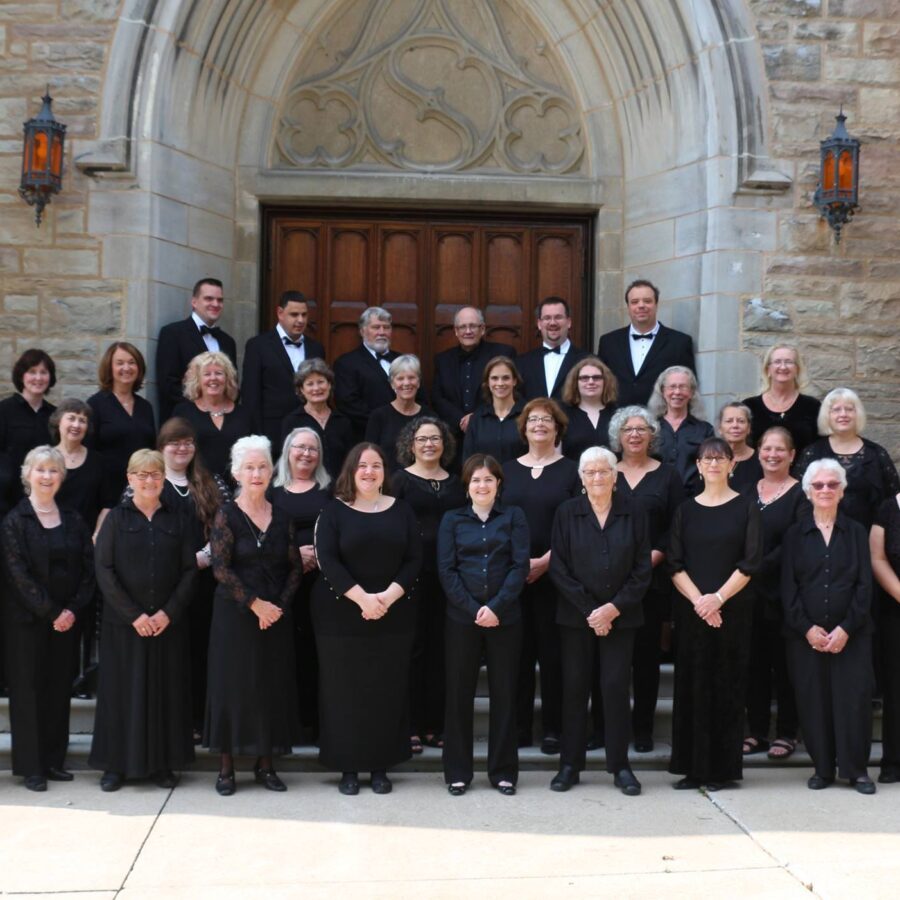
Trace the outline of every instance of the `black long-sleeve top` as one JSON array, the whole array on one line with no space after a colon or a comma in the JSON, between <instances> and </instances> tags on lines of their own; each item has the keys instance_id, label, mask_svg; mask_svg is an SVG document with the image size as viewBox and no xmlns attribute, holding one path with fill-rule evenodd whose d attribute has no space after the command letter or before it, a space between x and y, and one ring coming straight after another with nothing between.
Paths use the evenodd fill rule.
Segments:
<instances>
[{"instance_id":1,"label":"black long-sleeve top","mask_svg":"<svg viewBox=\"0 0 900 900\"><path fill-rule=\"evenodd\" d=\"M753 496L755 495L757 484L763 476L763 471L757 455L755 454L744 460L736 462L729 478L729 484L733 490Z\"/></svg>"},{"instance_id":2,"label":"black long-sleeve top","mask_svg":"<svg viewBox=\"0 0 900 900\"><path fill-rule=\"evenodd\" d=\"M66 476L56 496L57 505L78 511L90 529L94 530L101 509L114 507L120 498L119 493L111 493L111 486L107 480L105 460L96 450L88 450L85 458L80 466L66 470Z\"/></svg>"},{"instance_id":3,"label":"black long-sleeve top","mask_svg":"<svg viewBox=\"0 0 900 900\"><path fill-rule=\"evenodd\" d=\"M650 535L646 517L638 504L616 493L605 524L602 529L586 495L564 502L556 514L553 528L549 574L559 593L556 617L557 624L572 627L587 627L586 619L595 608L611 602L620 613L614 624L620 628L639 627L643 622L642 600L650 584L652 572Z\"/></svg>"},{"instance_id":4,"label":"black long-sleeve top","mask_svg":"<svg viewBox=\"0 0 900 900\"><path fill-rule=\"evenodd\" d=\"M7 615L11 621L33 623L37 621L52 622L65 608L76 614L87 605L93 595L95 587L93 549L90 532L81 517L73 510L60 508L61 524L55 529L44 528L37 516L29 499L24 497L4 519L2 527L3 562L11 583L5 593Z\"/></svg>"},{"instance_id":5,"label":"black long-sleeve top","mask_svg":"<svg viewBox=\"0 0 900 900\"><path fill-rule=\"evenodd\" d=\"M883 502L879 507L876 514L875 524L884 529L884 539L885 555L895 573L900 577L900 508L896 497L891 497ZM896 605L895 601L891 600L892 604Z\"/></svg>"},{"instance_id":6,"label":"black long-sleeve top","mask_svg":"<svg viewBox=\"0 0 900 900\"><path fill-rule=\"evenodd\" d=\"M761 436L769 427L782 426L790 432L793 438L796 452L799 457L805 447L815 441L818 435L817 420L821 401L811 396L800 394L792 406L782 414L766 408L761 395L746 398L741 402L751 410L751 439L753 446L758 448Z\"/></svg>"},{"instance_id":7,"label":"black long-sleeve top","mask_svg":"<svg viewBox=\"0 0 900 900\"><path fill-rule=\"evenodd\" d=\"M311 428L318 433L323 445L323 465L334 480L339 476L345 458L356 442L352 422L347 416L337 410L331 410L324 429L314 417L305 411L302 405L285 417L282 423L281 445L294 428L304 427Z\"/></svg>"},{"instance_id":8,"label":"black long-sleeve top","mask_svg":"<svg viewBox=\"0 0 900 900\"><path fill-rule=\"evenodd\" d=\"M664 417L659 418L660 432L658 449L655 454L661 461L674 467L679 473L687 496L692 497L699 493L702 488L702 483L696 463L698 449L702 442L714 435L713 426L708 422L688 415L675 432Z\"/></svg>"},{"instance_id":9,"label":"black long-sleeve top","mask_svg":"<svg viewBox=\"0 0 900 900\"><path fill-rule=\"evenodd\" d=\"M502 421L498 418L491 403L486 403L476 408L469 421L463 444L463 460L476 453L488 453L502 464L507 461L523 454L527 451L527 447L520 437L516 420L526 402L520 399L516 401L509 414Z\"/></svg>"},{"instance_id":10,"label":"black long-sleeve top","mask_svg":"<svg viewBox=\"0 0 900 900\"><path fill-rule=\"evenodd\" d=\"M104 521L97 538L95 550L96 577L104 598L106 617L114 624L128 627L143 614L152 615L161 609L174 625L186 614L192 596L196 569L195 549L190 538L188 522L181 512L166 505L165 500L150 520L127 499L111 510Z\"/></svg>"},{"instance_id":11,"label":"black long-sleeve top","mask_svg":"<svg viewBox=\"0 0 900 900\"><path fill-rule=\"evenodd\" d=\"M763 506L758 502L758 492L755 493L760 510L763 540L763 555L762 562L753 581L754 590L761 599L766 617L774 621L783 619L783 609L780 597L781 564L784 538L787 531L795 522L799 521L811 505L804 495L800 484L796 483L777 499Z\"/></svg>"},{"instance_id":12,"label":"black long-sleeve top","mask_svg":"<svg viewBox=\"0 0 900 900\"><path fill-rule=\"evenodd\" d=\"M596 428L587 413L578 406L563 405L562 408L568 418L568 424L565 436L562 443L562 451L565 456L577 463L584 450L590 447L600 446L609 447L609 424L617 408L616 403L610 403L600 411Z\"/></svg>"},{"instance_id":13,"label":"black long-sleeve top","mask_svg":"<svg viewBox=\"0 0 900 900\"><path fill-rule=\"evenodd\" d=\"M815 624L830 632L839 625L851 636L871 630L872 574L867 532L858 522L839 511L832 530L832 536L827 546L814 521L813 513L810 509L785 535L782 554L781 592L787 630L802 638Z\"/></svg>"},{"instance_id":14,"label":"black long-sleeve top","mask_svg":"<svg viewBox=\"0 0 900 900\"><path fill-rule=\"evenodd\" d=\"M420 405L419 411L412 415L407 415L398 411L392 404L388 403L374 410L368 419L365 431L365 440L376 444L381 447L388 462L389 468L392 472L402 467L397 458L397 440L404 427L420 416L436 417L436 413L428 406Z\"/></svg>"},{"instance_id":15,"label":"black long-sleeve top","mask_svg":"<svg viewBox=\"0 0 900 900\"><path fill-rule=\"evenodd\" d=\"M34 447L49 443L49 417L56 407L44 400L38 410L34 410L21 394L16 393L0 402L0 514L7 509L11 509L23 496L23 489L20 477L20 469L26 455Z\"/></svg>"},{"instance_id":16,"label":"black long-sleeve top","mask_svg":"<svg viewBox=\"0 0 900 900\"><path fill-rule=\"evenodd\" d=\"M251 411L239 404L235 405L232 411L223 415L221 429L215 425L209 413L200 410L195 403L186 400L178 403L173 411L173 417L182 417L192 425L196 434L197 449L201 459L210 472L228 479L230 475L230 451L236 441L253 433L253 415ZM277 452L278 448L273 448L273 457Z\"/></svg>"},{"instance_id":17,"label":"black long-sleeve top","mask_svg":"<svg viewBox=\"0 0 900 900\"><path fill-rule=\"evenodd\" d=\"M521 610L518 601L530 568L530 537L525 515L517 506L503 507L495 503L486 521L481 520L470 505L447 513L442 519L438 535L438 568L440 580L448 600L447 617L464 624L472 624L480 608L487 605L500 620L501 626L521 621Z\"/></svg>"}]
</instances>

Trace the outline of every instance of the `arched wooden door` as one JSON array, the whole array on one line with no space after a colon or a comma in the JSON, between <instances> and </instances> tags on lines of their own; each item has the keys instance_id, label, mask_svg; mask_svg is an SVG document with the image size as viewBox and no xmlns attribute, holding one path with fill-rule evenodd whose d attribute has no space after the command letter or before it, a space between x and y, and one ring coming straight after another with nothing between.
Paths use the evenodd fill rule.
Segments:
<instances>
[{"instance_id":1,"label":"arched wooden door","mask_svg":"<svg viewBox=\"0 0 900 900\"><path fill-rule=\"evenodd\" d=\"M453 316L461 306L472 305L484 311L489 339L512 344L521 353L538 344L534 309L543 297L558 295L569 301L573 318L573 343L590 347L588 264L591 221L587 218L558 220L546 217L463 217L452 215L386 215L384 211L352 214L270 209L264 212L267 265L263 280L262 328L273 327L277 299L284 290L299 290L314 300L309 331L324 344L329 362L358 344L357 318L367 306L378 305L390 310L394 324L393 349L420 355L427 380L435 353L454 345Z\"/></svg>"}]
</instances>

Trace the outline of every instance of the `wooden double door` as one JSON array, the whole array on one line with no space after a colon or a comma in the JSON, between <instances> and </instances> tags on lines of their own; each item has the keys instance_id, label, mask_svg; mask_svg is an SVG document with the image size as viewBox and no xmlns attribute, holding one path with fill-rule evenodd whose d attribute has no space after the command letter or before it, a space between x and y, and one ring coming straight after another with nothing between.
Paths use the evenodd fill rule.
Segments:
<instances>
[{"instance_id":1,"label":"wooden double door","mask_svg":"<svg viewBox=\"0 0 900 900\"><path fill-rule=\"evenodd\" d=\"M274 326L276 301L284 290L299 290L312 299L309 332L324 344L329 362L359 344L358 317L367 306L384 306L393 316L392 350L420 355L426 380L430 379L433 355L455 344L453 316L461 306L472 305L483 311L487 325L487 339L511 344L521 353L538 344L534 310L542 298L559 295L569 302L573 319L572 341L578 346L588 346L588 250L590 246L590 219L438 214L388 214L381 212L290 211L280 208L264 212L267 264L263 280L262 327Z\"/></svg>"}]
</instances>

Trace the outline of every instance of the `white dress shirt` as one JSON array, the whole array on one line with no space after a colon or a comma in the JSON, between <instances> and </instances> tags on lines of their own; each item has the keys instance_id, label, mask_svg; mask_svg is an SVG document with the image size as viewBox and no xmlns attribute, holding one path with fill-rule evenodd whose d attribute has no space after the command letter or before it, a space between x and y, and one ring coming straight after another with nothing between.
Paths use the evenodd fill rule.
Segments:
<instances>
[{"instance_id":1,"label":"white dress shirt","mask_svg":"<svg viewBox=\"0 0 900 900\"><path fill-rule=\"evenodd\" d=\"M547 388L546 396L550 396L563 363L564 357L568 352L571 346L571 341L568 338L564 343L559 346L559 353L553 352L545 353L543 358L546 384ZM544 342L543 347L547 349L552 349Z\"/></svg>"},{"instance_id":2,"label":"white dress shirt","mask_svg":"<svg viewBox=\"0 0 900 900\"><path fill-rule=\"evenodd\" d=\"M207 348L211 352L219 352L220 348L218 340L211 334L207 332L200 335ZM206 324L196 312L192 312L192 319L196 325L199 331Z\"/></svg>"},{"instance_id":3,"label":"white dress shirt","mask_svg":"<svg viewBox=\"0 0 900 900\"><path fill-rule=\"evenodd\" d=\"M369 345L363 342L363 345L368 352L373 356L380 365L388 378L390 378L389 372L391 363L385 359L378 359L378 355L376 351L372 349ZM390 349L384 352L390 352Z\"/></svg>"},{"instance_id":4,"label":"white dress shirt","mask_svg":"<svg viewBox=\"0 0 900 900\"><path fill-rule=\"evenodd\" d=\"M301 337L302 344L298 347L293 344L285 343L285 339L290 337L279 322L275 328L280 340L291 362L294 371L296 372L301 364L305 361L306 357L305 350L305 338Z\"/></svg>"},{"instance_id":5,"label":"white dress shirt","mask_svg":"<svg viewBox=\"0 0 900 900\"><path fill-rule=\"evenodd\" d=\"M642 334L636 330L633 325L629 325L629 346L634 374L638 374L657 335L660 326L658 321L653 329L645 334L651 335L642 339L635 339L634 335Z\"/></svg>"}]
</instances>

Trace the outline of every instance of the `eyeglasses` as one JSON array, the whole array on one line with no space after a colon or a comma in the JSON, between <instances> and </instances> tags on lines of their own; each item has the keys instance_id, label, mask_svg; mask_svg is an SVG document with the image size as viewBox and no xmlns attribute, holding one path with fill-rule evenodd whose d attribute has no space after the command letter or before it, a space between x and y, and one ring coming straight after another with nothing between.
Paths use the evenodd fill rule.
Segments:
<instances>
[{"instance_id":1,"label":"eyeglasses","mask_svg":"<svg viewBox=\"0 0 900 900\"><path fill-rule=\"evenodd\" d=\"M189 450L195 448L195 442L192 440L184 440L180 441L174 441L170 442L166 445L167 447L179 450Z\"/></svg>"},{"instance_id":2,"label":"eyeglasses","mask_svg":"<svg viewBox=\"0 0 900 900\"><path fill-rule=\"evenodd\" d=\"M141 472L131 473L138 481L143 482L150 480L156 482L163 481L164 475L162 472L154 471L156 472Z\"/></svg>"},{"instance_id":3,"label":"eyeglasses","mask_svg":"<svg viewBox=\"0 0 900 900\"><path fill-rule=\"evenodd\" d=\"M456 332L463 332L476 331L480 330L485 327L483 324L463 324L455 326Z\"/></svg>"},{"instance_id":4,"label":"eyeglasses","mask_svg":"<svg viewBox=\"0 0 900 900\"><path fill-rule=\"evenodd\" d=\"M700 462L721 464L729 461L725 456L705 456L700 458Z\"/></svg>"},{"instance_id":5,"label":"eyeglasses","mask_svg":"<svg viewBox=\"0 0 900 900\"><path fill-rule=\"evenodd\" d=\"M604 376L602 374L598 375L578 375L578 381L583 382L598 382L604 380Z\"/></svg>"},{"instance_id":6,"label":"eyeglasses","mask_svg":"<svg viewBox=\"0 0 900 900\"><path fill-rule=\"evenodd\" d=\"M318 447L313 446L299 445L291 445L291 449L295 450L300 454L314 455L318 455L319 451Z\"/></svg>"},{"instance_id":7,"label":"eyeglasses","mask_svg":"<svg viewBox=\"0 0 900 900\"><path fill-rule=\"evenodd\" d=\"M582 478L605 478L610 477L613 473L612 469L587 469L582 472Z\"/></svg>"},{"instance_id":8,"label":"eyeglasses","mask_svg":"<svg viewBox=\"0 0 900 900\"><path fill-rule=\"evenodd\" d=\"M542 316L539 321L543 323L557 323L566 321L568 317L564 315L557 315L551 316Z\"/></svg>"},{"instance_id":9,"label":"eyeglasses","mask_svg":"<svg viewBox=\"0 0 900 900\"><path fill-rule=\"evenodd\" d=\"M826 482L812 482L811 487L817 491L828 490L835 490L841 486L839 481L830 481Z\"/></svg>"},{"instance_id":10,"label":"eyeglasses","mask_svg":"<svg viewBox=\"0 0 900 900\"><path fill-rule=\"evenodd\" d=\"M650 429L645 426L626 426L621 429L623 434L627 434L644 435L649 433Z\"/></svg>"},{"instance_id":11,"label":"eyeglasses","mask_svg":"<svg viewBox=\"0 0 900 900\"><path fill-rule=\"evenodd\" d=\"M527 417L526 422L532 425L539 424L548 425L553 424L555 420L552 416L541 416L533 415Z\"/></svg>"},{"instance_id":12,"label":"eyeglasses","mask_svg":"<svg viewBox=\"0 0 900 900\"><path fill-rule=\"evenodd\" d=\"M773 359L769 362L771 366L780 367L794 367L798 364L794 360L790 359Z\"/></svg>"},{"instance_id":13,"label":"eyeglasses","mask_svg":"<svg viewBox=\"0 0 900 900\"><path fill-rule=\"evenodd\" d=\"M434 444L438 444L442 442L442 438L441 435L421 435L414 438L416 445Z\"/></svg>"}]
</instances>

